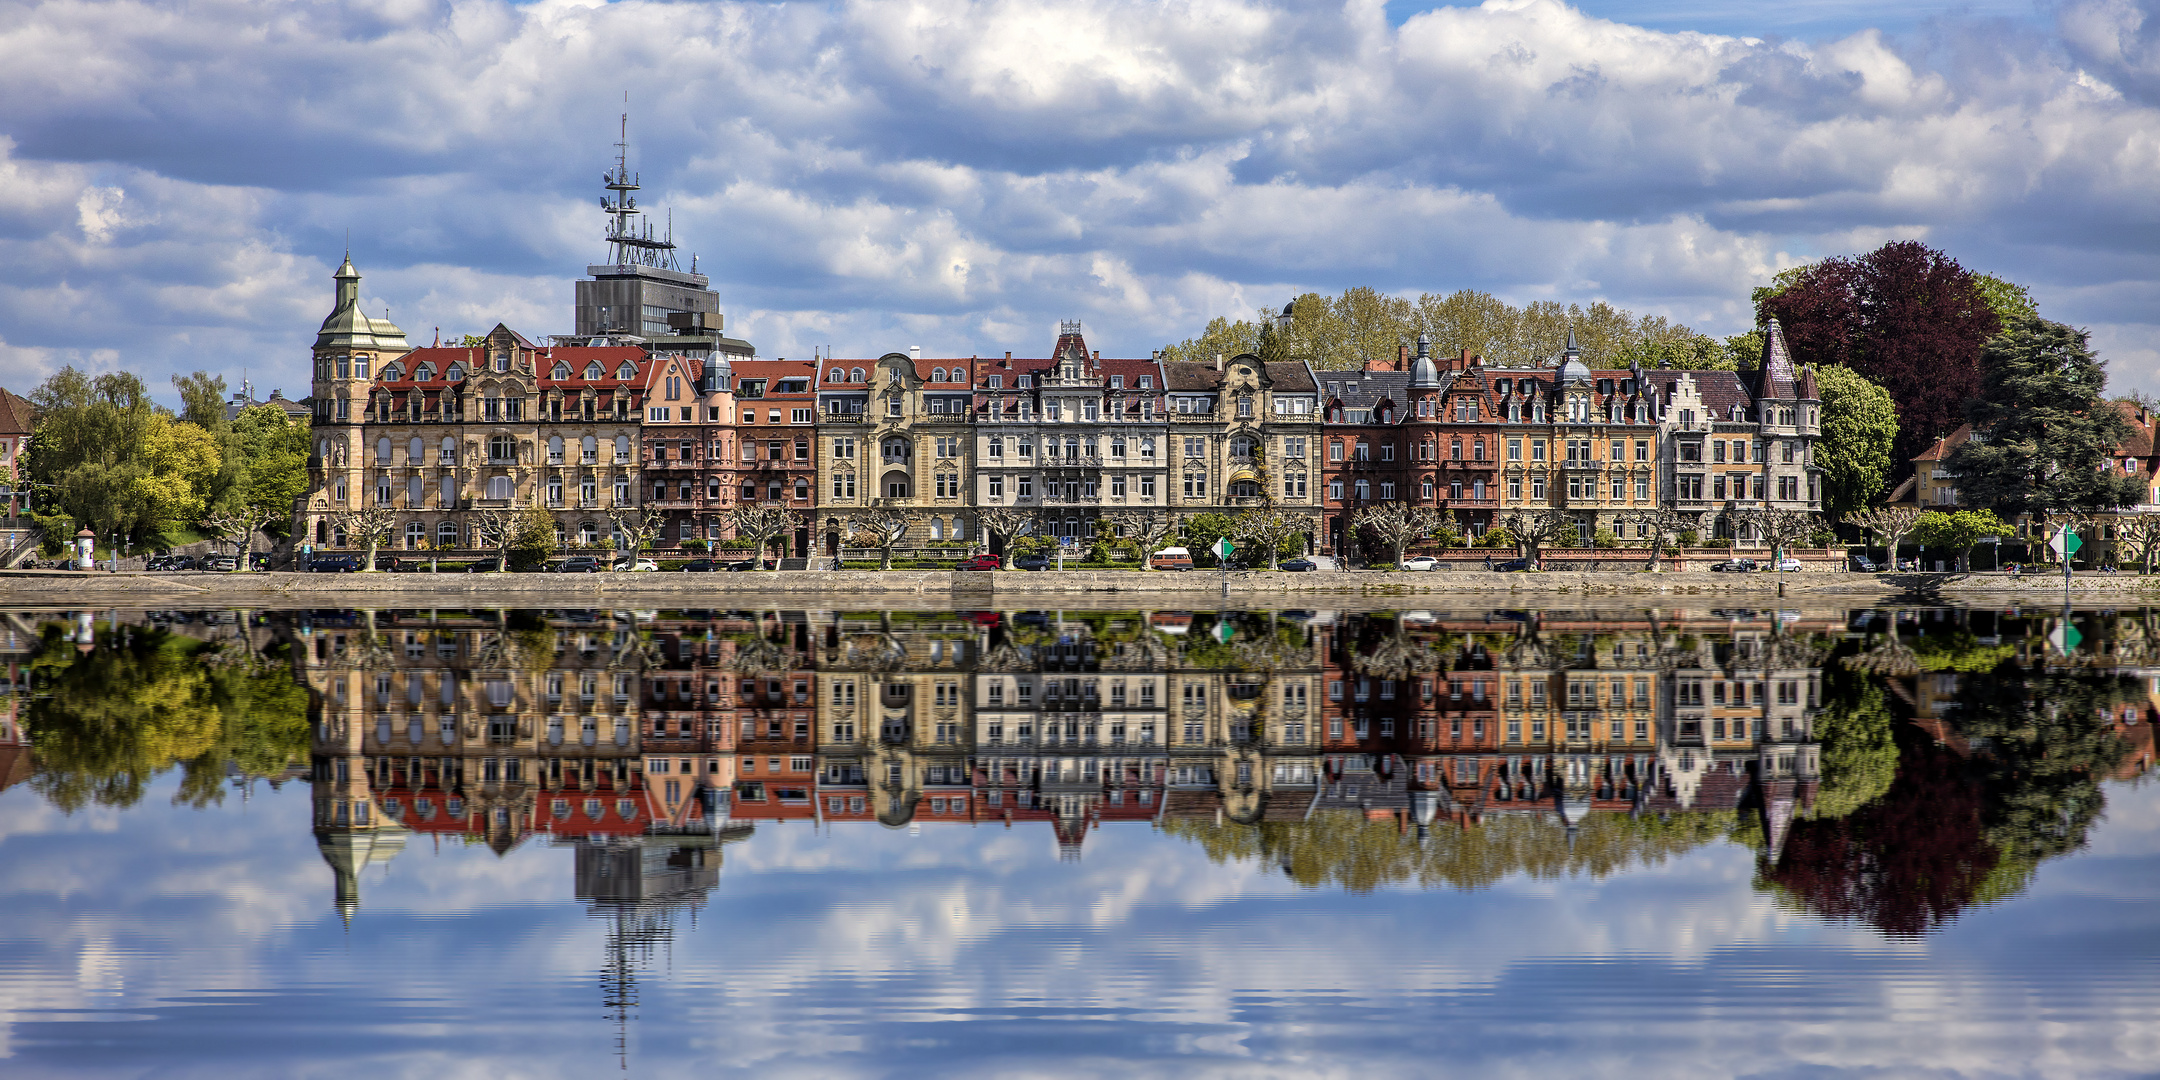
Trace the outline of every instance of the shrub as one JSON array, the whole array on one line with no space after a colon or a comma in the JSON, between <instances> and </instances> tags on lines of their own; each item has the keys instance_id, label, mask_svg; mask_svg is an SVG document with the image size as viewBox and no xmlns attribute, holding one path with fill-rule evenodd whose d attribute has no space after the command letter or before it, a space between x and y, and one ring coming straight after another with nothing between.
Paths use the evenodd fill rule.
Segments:
<instances>
[{"instance_id":1,"label":"shrub","mask_svg":"<svg viewBox=\"0 0 2160 1080\"><path fill-rule=\"evenodd\" d=\"M1594 547L1601 549L1614 549L1619 547L1621 542L1619 537L1609 529L1601 528L1596 531L1593 539Z\"/></svg>"},{"instance_id":2,"label":"shrub","mask_svg":"<svg viewBox=\"0 0 2160 1080\"><path fill-rule=\"evenodd\" d=\"M1477 546L1491 548L1513 548L1516 544L1515 536L1508 529L1502 527L1489 530L1478 540Z\"/></svg>"},{"instance_id":3,"label":"shrub","mask_svg":"<svg viewBox=\"0 0 2160 1080\"><path fill-rule=\"evenodd\" d=\"M1678 543L1683 546L1697 546L1702 540L1701 534L1696 530L1685 530L1678 535Z\"/></svg>"}]
</instances>

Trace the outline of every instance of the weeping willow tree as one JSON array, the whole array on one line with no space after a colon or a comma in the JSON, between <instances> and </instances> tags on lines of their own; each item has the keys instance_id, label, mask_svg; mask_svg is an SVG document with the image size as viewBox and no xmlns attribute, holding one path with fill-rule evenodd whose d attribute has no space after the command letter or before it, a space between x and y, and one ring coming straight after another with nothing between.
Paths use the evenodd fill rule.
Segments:
<instances>
[{"instance_id":1,"label":"weeping willow tree","mask_svg":"<svg viewBox=\"0 0 2160 1080\"><path fill-rule=\"evenodd\" d=\"M132 807L158 775L177 767L183 771L175 802L200 807L221 802L228 767L247 775L276 776L307 755L307 695L278 651L262 656L235 642L213 644L155 628L126 626L102 635L93 648L81 652L60 626L48 626L30 663L34 690L25 714L25 729L36 747L40 771L32 786L67 813L89 806Z\"/></svg>"}]
</instances>

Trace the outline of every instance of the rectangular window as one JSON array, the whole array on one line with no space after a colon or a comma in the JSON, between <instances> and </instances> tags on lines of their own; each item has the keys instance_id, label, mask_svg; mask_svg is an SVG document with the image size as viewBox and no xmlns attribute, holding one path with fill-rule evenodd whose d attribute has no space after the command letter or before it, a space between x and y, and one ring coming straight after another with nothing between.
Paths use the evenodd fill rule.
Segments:
<instances>
[{"instance_id":1,"label":"rectangular window","mask_svg":"<svg viewBox=\"0 0 2160 1080\"><path fill-rule=\"evenodd\" d=\"M1153 499L1156 494L1156 478L1152 475L1145 475L1140 478L1140 494L1143 499Z\"/></svg>"},{"instance_id":2,"label":"rectangular window","mask_svg":"<svg viewBox=\"0 0 2160 1080\"><path fill-rule=\"evenodd\" d=\"M1111 496L1116 497L1124 497L1127 493L1127 478L1122 475L1116 475L1111 478Z\"/></svg>"},{"instance_id":3,"label":"rectangular window","mask_svg":"<svg viewBox=\"0 0 2160 1080\"><path fill-rule=\"evenodd\" d=\"M1021 498L1030 498L1033 494L1032 478L1024 476L1017 479L1017 496Z\"/></svg>"},{"instance_id":4,"label":"rectangular window","mask_svg":"<svg viewBox=\"0 0 2160 1080\"><path fill-rule=\"evenodd\" d=\"M1508 461L1519 462L1523 460L1523 440L1516 438L1512 438L1507 441Z\"/></svg>"},{"instance_id":5,"label":"rectangular window","mask_svg":"<svg viewBox=\"0 0 2160 1080\"><path fill-rule=\"evenodd\" d=\"M992 498L1003 498L1003 477L993 475L988 478L988 495Z\"/></svg>"}]
</instances>

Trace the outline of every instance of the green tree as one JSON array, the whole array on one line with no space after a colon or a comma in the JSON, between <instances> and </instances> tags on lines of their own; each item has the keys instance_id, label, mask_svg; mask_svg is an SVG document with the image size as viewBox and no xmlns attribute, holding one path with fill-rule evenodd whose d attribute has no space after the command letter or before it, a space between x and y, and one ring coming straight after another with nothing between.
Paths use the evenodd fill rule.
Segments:
<instances>
[{"instance_id":1,"label":"green tree","mask_svg":"<svg viewBox=\"0 0 2160 1080\"><path fill-rule=\"evenodd\" d=\"M178 418L211 432L223 432L228 426L225 414L225 379L199 370L187 375L174 375L170 380L182 398L183 406Z\"/></svg>"},{"instance_id":2,"label":"green tree","mask_svg":"<svg viewBox=\"0 0 2160 1080\"><path fill-rule=\"evenodd\" d=\"M1218 354L1226 357L1257 352L1262 342L1260 323L1244 320L1231 321L1223 316L1210 321L1200 335L1163 348L1162 359L1167 362L1187 362L1212 364ZM1265 312L1260 318L1265 322Z\"/></svg>"},{"instance_id":3,"label":"green tree","mask_svg":"<svg viewBox=\"0 0 2160 1080\"><path fill-rule=\"evenodd\" d=\"M533 567L543 563L556 551L556 523L549 513L535 504L524 508L517 513L513 538L507 549L508 562L515 567Z\"/></svg>"},{"instance_id":4,"label":"green tree","mask_svg":"<svg viewBox=\"0 0 2160 1080\"><path fill-rule=\"evenodd\" d=\"M1930 511L1921 515L1914 529L1915 541L1925 546L1958 551L1958 568L1967 572L1970 568L1970 553L1973 546L1986 537L2008 535L2012 530L1991 510L1960 510L1952 512Z\"/></svg>"},{"instance_id":5,"label":"green tree","mask_svg":"<svg viewBox=\"0 0 2160 1080\"><path fill-rule=\"evenodd\" d=\"M1824 507L1834 521L1842 515L1868 507L1882 491L1893 468L1892 451L1897 435L1897 409L1888 391L1849 368L1832 365L1815 369L1817 387L1822 400L1821 435L1815 447L1815 459L1824 474Z\"/></svg>"},{"instance_id":6,"label":"green tree","mask_svg":"<svg viewBox=\"0 0 2160 1080\"><path fill-rule=\"evenodd\" d=\"M2106 365L2091 352L2086 332L2039 318L2026 318L1986 343L1980 354L1981 392L1966 404L1966 415L1977 435L1954 450L1945 465L1959 476L1959 487L1967 504L1991 507L2008 517L2043 511L2095 512L2141 502L2142 481L2110 467L2116 447L2131 431L2119 408L2103 398Z\"/></svg>"},{"instance_id":7,"label":"green tree","mask_svg":"<svg viewBox=\"0 0 2160 1080\"><path fill-rule=\"evenodd\" d=\"M26 468L32 480L50 486L52 514L40 515L48 532L72 533L76 525L87 526L105 536L117 531L152 533L195 521L205 510L223 464L223 452L215 435L199 427L177 421L153 406L139 377L122 371L92 378L69 366L45 381L29 396L41 415Z\"/></svg>"},{"instance_id":8,"label":"green tree","mask_svg":"<svg viewBox=\"0 0 2160 1080\"><path fill-rule=\"evenodd\" d=\"M245 465L244 495L242 503L278 514L268 530L279 536L288 535L294 504L307 491L311 428L307 421L294 421L281 409L272 405L259 405L244 409L232 424Z\"/></svg>"},{"instance_id":9,"label":"green tree","mask_svg":"<svg viewBox=\"0 0 2160 1080\"><path fill-rule=\"evenodd\" d=\"M1997 315L2003 326L2008 327L2026 319L2037 319L2040 315L2028 288L1990 274L1974 273L1974 282L1984 302Z\"/></svg>"},{"instance_id":10,"label":"green tree","mask_svg":"<svg viewBox=\"0 0 2160 1080\"><path fill-rule=\"evenodd\" d=\"M1237 532L1237 521L1227 514L1208 512L1189 516L1180 523L1180 532L1196 566L1215 566L1219 560L1213 549L1217 540L1226 536L1234 538Z\"/></svg>"}]
</instances>

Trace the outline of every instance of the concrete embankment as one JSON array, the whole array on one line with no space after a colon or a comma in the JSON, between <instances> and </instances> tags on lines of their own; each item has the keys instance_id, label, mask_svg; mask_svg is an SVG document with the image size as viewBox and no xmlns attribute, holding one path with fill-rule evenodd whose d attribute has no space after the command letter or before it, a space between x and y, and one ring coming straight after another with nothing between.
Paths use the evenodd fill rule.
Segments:
<instances>
[{"instance_id":1,"label":"concrete embankment","mask_svg":"<svg viewBox=\"0 0 2160 1080\"><path fill-rule=\"evenodd\" d=\"M1208 607L1441 607L1454 598L1469 604L1519 606L1583 601L1680 603L1692 598L1711 603L1867 606L1890 603L2036 604L2062 601L2063 579L2044 575L1799 573L1778 575L1698 572L1339 572L1335 573L1082 571L1033 573L897 570L695 574L666 573L502 574L89 573L58 571L0 571L0 605L27 607L123 605L134 607L439 606L450 604L537 607L736 607L786 603L838 608L852 605L999 609L1065 603ZM2076 604L2160 603L2160 578L2092 574L2073 578L2068 596Z\"/></svg>"},{"instance_id":2,"label":"concrete embankment","mask_svg":"<svg viewBox=\"0 0 2160 1080\"><path fill-rule=\"evenodd\" d=\"M1188 572L1087 571L1034 573L897 570L711 574L650 573L550 574L157 574L44 571L0 572L0 605L33 606L120 603L136 606L439 606L447 603L542 607L650 606L729 607L788 601L840 608L855 603L964 608L1002 608L1074 601L1191 606L1254 606L1443 605L1453 596L1475 604L1554 603L1572 599L1726 598L1758 605L1779 600L1782 585L1777 574L1621 571L1524 573L1462 572ZM1930 598L1951 601L1982 590L1956 575L1878 575L1820 572L1785 575L1782 592L1787 601L1845 606ZM2080 581L2079 595L2118 595L2127 578ZM2005 596L2042 596L2048 591L2034 579L1998 584Z\"/></svg>"}]
</instances>

